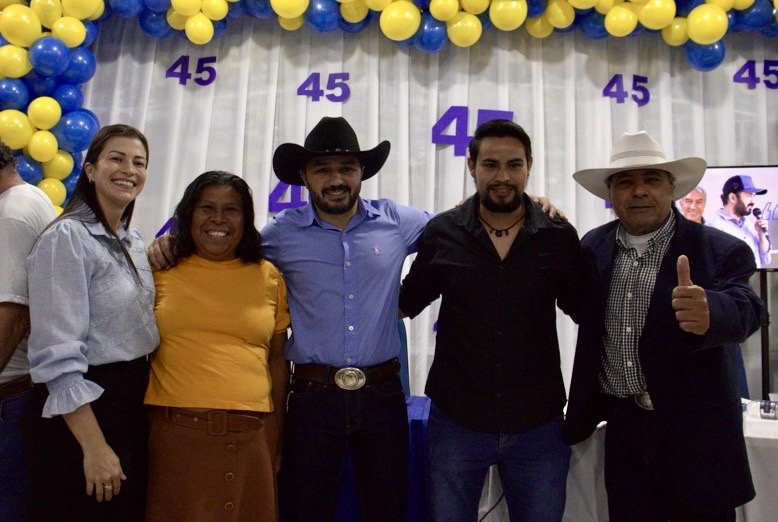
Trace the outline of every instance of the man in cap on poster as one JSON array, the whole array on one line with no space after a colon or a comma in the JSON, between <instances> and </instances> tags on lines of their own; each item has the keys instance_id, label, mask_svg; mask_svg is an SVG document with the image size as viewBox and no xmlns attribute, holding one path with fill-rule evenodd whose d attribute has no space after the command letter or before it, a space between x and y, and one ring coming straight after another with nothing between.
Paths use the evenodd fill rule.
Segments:
<instances>
[{"instance_id":1,"label":"man in cap on poster","mask_svg":"<svg viewBox=\"0 0 778 522\"><path fill-rule=\"evenodd\" d=\"M771 246L767 229L767 222L761 218L761 212L754 208L756 195L765 195L768 190L755 187L751 177L747 175L736 175L727 179L723 186L721 197L723 206L708 225L728 233L745 241L751 249L755 258L757 268L763 268L771 263Z\"/></svg>"},{"instance_id":2,"label":"man in cap on poster","mask_svg":"<svg viewBox=\"0 0 778 522\"><path fill-rule=\"evenodd\" d=\"M573 178L590 192L611 203L618 219L590 231L582 240L589 304L582 311L563 437L571 445L588 438L599 422L606 419L605 476L610 520L615 522L684 520L735 521L735 507L752 500L754 492L742 428L742 409L737 384L733 344L744 340L759 327L764 305L747 283L755 269L754 256L743 242L713 228L684 220L672 203L698 184L707 166L701 157L667 161L661 147L644 132L622 135L615 145L608 168L580 170Z\"/></svg>"}]
</instances>

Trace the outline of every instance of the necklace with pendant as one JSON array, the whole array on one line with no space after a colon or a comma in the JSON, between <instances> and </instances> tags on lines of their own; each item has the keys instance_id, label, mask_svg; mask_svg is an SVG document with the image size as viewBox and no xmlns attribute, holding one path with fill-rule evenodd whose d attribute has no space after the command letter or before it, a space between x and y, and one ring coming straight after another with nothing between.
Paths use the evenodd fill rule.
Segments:
<instances>
[{"instance_id":1,"label":"necklace with pendant","mask_svg":"<svg viewBox=\"0 0 778 522\"><path fill-rule=\"evenodd\" d=\"M524 218L524 213L520 216L518 220L508 227L502 229L498 229L494 227L485 220L479 213L479 218L489 229L489 233L494 235L497 237L508 236L510 230L521 222Z\"/></svg>"}]
</instances>

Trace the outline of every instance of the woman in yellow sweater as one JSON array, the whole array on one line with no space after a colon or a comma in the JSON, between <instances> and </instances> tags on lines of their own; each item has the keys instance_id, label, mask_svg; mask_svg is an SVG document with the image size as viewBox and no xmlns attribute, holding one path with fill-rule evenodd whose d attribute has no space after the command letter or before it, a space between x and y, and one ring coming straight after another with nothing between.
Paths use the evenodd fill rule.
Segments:
<instances>
[{"instance_id":1,"label":"woman in yellow sweater","mask_svg":"<svg viewBox=\"0 0 778 522\"><path fill-rule=\"evenodd\" d=\"M276 474L279 464L281 428L285 406L289 369L283 351L290 322L284 281L276 267L262 257L259 233L255 227L251 190L241 177L215 170L200 175L189 185L176 209L175 267L155 274L157 293L155 312L162 341L152 360L150 379L145 401L150 407L149 476L146 520L277 520Z\"/></svg>"}]
</instances>

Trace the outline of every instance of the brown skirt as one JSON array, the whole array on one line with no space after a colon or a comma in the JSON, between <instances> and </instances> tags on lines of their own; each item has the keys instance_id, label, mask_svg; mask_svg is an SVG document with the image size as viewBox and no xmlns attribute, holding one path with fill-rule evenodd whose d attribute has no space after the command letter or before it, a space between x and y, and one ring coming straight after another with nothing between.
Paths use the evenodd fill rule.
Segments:
<instances>
[{"instance_id":1,"label":"brown skirt","mask_svg":"<svg viewBox=\"0 0 778 522\"><path fill-rule=\"evenodd\" d=\"M150 522L174 520L201 521L277 521L277 486L270 443L278 438L278 432L272 414L215 410L200 412L176 408L150 407L149 469L146 520Z\"/></svg>"}]
</instances>

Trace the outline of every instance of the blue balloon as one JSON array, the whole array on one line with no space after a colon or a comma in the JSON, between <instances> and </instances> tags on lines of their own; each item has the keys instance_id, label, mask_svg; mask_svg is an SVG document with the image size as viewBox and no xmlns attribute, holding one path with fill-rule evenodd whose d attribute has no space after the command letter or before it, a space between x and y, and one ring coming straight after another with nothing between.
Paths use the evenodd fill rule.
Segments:
<instances>
[{"instance_id":1,"label":"blue balloon","mask_svg":"<svg viewBox=\"0 0 778 522\"><path fill-rule=\"evenodd\" d=\"M95 23L91 21L87 20L81 20L86 30L86 36L84 41L81 45L85 47L90 47L96 39L99 33L99 26Z\"/></svg>"},{"instance_id":2,"label":"blue balloon","mask_svg":"<svg viewBox=\"0 0 778 522\"><path fill-rule=\"evenodd\" d=\"M17 171L24 181L31 184L36 185L43 179L43 170L41 164L25 154L19 153L15 155L17 163Z\"/></svg>"},{"instance_id":3,"label":"blue balloon","mask_svg":"<svg viewBox=\"0 0 778 522\"><path fill-rule=\"evenodd\" d=\"M727 33L734 33L741 32L743 29L738 23L737 11L733 9L727 12L728 22L728 26Z\"/></svg>"},{"instance_id":4,"label":"blue balloon","mask_svg":"<svg viewBox=\"0 0 778 522\"><path fill-rule=\"evenodd\" d=\"M73 171L77 173L81 171L82 165L82 157L83 153L81 152L69 152L69 153L73 159L73 162L74 166Z\"/></svg>"},{"instance_id":5,"label":"blue balloon","mask_svg":"<svg viewBox=\"0 0 778 522\"><path fill-rule=\"evenodd\" d=\"M57 139L59 148L71 152L79 152L87 149L93 138L99 128L99 122L92 112L85 109L79 109L63 115L60 120L51 130L51 131Z\"/></svg>"},{"instance_id":6,"label":"blue balloon","mask_svg":"<svg viewBox=\"0 0 778 522\"><path fill-rule=\"evenodd\" d=\"M0 47L5 46L3 45L8 45L9 43L5 38L4 39L0 33Z\"/></svg>"},{"instance_id":7,"label":"blue balloon","mask_svg":"<svg viewBox=\"0 0 778 522\"><path fill-rule=\"evenodd\" d=\"M778 36L778 17L773 17L770 23L766 26L762 28L761 33L769 37L774 37Z\"/></svg>"},{"instance_id":8,"label":"blue balloon","mask_svg":"<svg viewBox=\"0 0 778 522\"><path fill-rule=\"evenodd\" d=\"M98 25L107 20L113 15L111 6L109 2L104 2L104 11L102 15L96 20L93 21Z\"/></svg>"},{"instance_id":9,"label":"blue balloon","mask_svg":"<svg viewBox=\"0 0 778 522\"><path fill-rule=\"evenodd\" d=\"M233 2L228 2L228 11L227 18L239 18L248 12L246 11L244 5L244 0Z\"/></svg>"},{"instance_id":10,"label":"blue balloon","mask_svg":"<svg viewBox=\"0 0 778 522\"><path fill-rule=\"evenodd\" d=\"M212 21L213 27L214 29L213 38L221 38L226 32L228 28L228 23L226 17L220 20L216 20Z\"/></svg>"},{"instance_id":11,"label":"blue balloon","mask_svg":"<svg viewBox=\"0 0 778 522\"><path fill-rule=\"evenodd\" d=\"M23 79L29 90L31 97L35 98L37 97L50 95L57 86L58 82L56 78L42 75L33 70L23 77Z\"/></svg>"},{"instance_id":12,"label":"blue balloon","mask_svg":"<svg viewBox=\"0 0 778 522\"><path fill-rule=\"evenodd\" d=\"M435 53L445 48L448 42L446 23L435 19L427 10L422 15L420 27L414 38L414 44L416 48L426 53Z\"/></svg>"},{"instance_id":13,"label":"blue balloon","mask_svg":"<svg viewBox=\"0 0 778 522\"><path fill-rule=\"evenodd\" d=\"M528 0L527 4L528 6L527 18L535 18L542 15L545 10L547 6L547 0Z\"/></svg>"},{"instance_id":14,"label":"blue balloon","mask_svg":"<svg viewBox=\"0 0 778 522\"><path fill-rule=\"evenodd\" d=\"M144 4L143 0L108 0L107 4L110 4L113 13L123 18L134 18L140 15L144 8Z\"/></svg>"},{"instance_id":15,"label":"blue balloon","mask_svg":"<svg viewBox=\"0 0 778 522\"><path fill-rule=\"evenodd\" d=\"M138 19L139 25L144 32L155 39L164 39L173 33L174 29L168 24L165 13L160 13L147 9L142 12Z\"/></svg>"},{"instance_id":16,"label":"blue balloon","mask_svg":"<svg viewBox=\"0 0 778 522\"><path fill-rule=\"evenodd\" d=\"M772 1L768 0L757 0L750 7L736 13L737 24L743 31L752 32L756 32L767 26L774 18Z\"/></svg>"},{"instance_id":17,"label":"blue balloon","mask_svg":"<svg viewBox=\"0 0 778 522\"><path fill-rule=\"evenodd\" d=\"M67 113L82 107L84 98L82 90L79 86L65 83L61 83L54 90L51 95L60 105L62 113Z\"/></svg>"},{"instance_id":18,"label":"blue balloon","mask_svg":"<svg viewBox=\"0 0 778 522\"><path fill-rule=\"evenodd\" d=\"M493 25L491 19L489 15L489 9L477 16L482 24L482 33L486 32Z\"/></svg>"},{"instance_id":19,"label":"blue balloon","mask_svg":"<svg viewBox=\"0 0 778 522\"><path fill-rule=\"evenodd\" d=\"M709 45L701 45L689 40L684 45L689 63L691 64L693 68L699 71L706 72L715 69L722 63L725 56L725 49L722 40Z\"/></svg>"},{"instance_id":20,"label":"blue balloon","mask_svg":"<svg viewBox=\"0 0 778 522\"><path fill-rule=\"evenodd\" d=\"M317 32L321 33L325 33L333 31L339 27L338 22L340 18L339 5L336 0L312 0L309 5L304 15L304 19L311 28Z\"/></svg>"},{"instance_id":21,"label":"blue balloon","mask_svg":"<svg viewBox=\"0 0 778 522\"><path fill-rule=\"evenodd\" d=\"M268 19L275 18L276 14L271 7L269 0L241 0L240 4L246 12L253 17L261 19Z\"/></svg>"},{"instance_id":22,"label":"blue balloon","mask_svg":"<svg viewBox=\"0 0 778 522\"><path fill-rule=\"evenodd\" d=\"M171 5L171 0L143 0L144 5L147 9L157 13L166 14Z\"/></svg>"},{"instance_id":23,"label":"blue balloon","mask_svg":"<svg viewBox=\"0 0 778 522\"><path fill-rule=\"evenodd\" d=\"M379 13L368 9L368 13L363 20L353 23L348 22L341 17L339 20L339 26L342 31L353 34L358 33L365 29L377 15L379 17Z\"/></svg>"},{"instance_id":24,"label":"blue balloon","mask_svg":"<svg viewBox=\"0 0 778 522\"><path fill-rule=\"evenodd\" d=\"M419 7L421 9L427 11L429 7L430 3L430 0L413 0L413 3Z\"/></svg>"},{"instance_id":25,"label":"blue balloon","mask_svg":"<svg viewBox=\"0 0 778 522\"><path fill-rule=\"evenodd\" d=\"M676 8L676 17L685 17L696 7L703 4L706 0L675 0Z\"/></svg>"},{"instance_id":26,"label":"blue balloon","mask_svg":"<svg viewBox=\"0 0 778 522\"><path fill-rule=\"evenodd\" d=\"M583 34L589 38L594 39L602 39L608 37L609 33L605 27L604 22L605 17L596 11L593 10L592 12L585 15L580 19L578 26Z\"/></svg>"},{"instance_id":27,"label":"blue balloon","mask_svg":"<svg viewBox=\"0 0 778 522\"><path fill-rule=\"evenodd\" d=\"M28 54L29 58L34 70L42 76L53 77L60 75L67 69L71 59L71 53L66 44L58 38L50 36L46 36L35 41L29 49Z\"/></svg>"},{"instance_id":28,"label":"blue balloon","mask_svg":"<svg viewBox=\"0 0 778 522\"><path fill-rule=\"evenodd\" d=\"M71 49L71 60L65 71L60 76L60 80L72 84L82 84L91 80L95 73L96 67L96 59L90 50L82 46Z\"/></svg>"},{"instance_id":29,"label":"blue balloon","mask_svg":"<svg viewBox=\"0 0 778 522\"><path fill-rule=\"evenodd\" d=\"M30 100L30 94L27 86L23 80L11 78L0 79L0 110L12 109L21 111L25 111L26 107Z\"/></svg>"},{"instance_id":30,"label":"blue balloon","mask_svg":"<svg viewBox=\"0 0 778 522\"><path fill-rule=\"evenodd\" d=\"M71 196L79 177L80 173L80 169L76 170L74 169L71 174L62 181L66 189L67 199Z\"/></svg>"}]
</instances>

